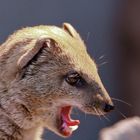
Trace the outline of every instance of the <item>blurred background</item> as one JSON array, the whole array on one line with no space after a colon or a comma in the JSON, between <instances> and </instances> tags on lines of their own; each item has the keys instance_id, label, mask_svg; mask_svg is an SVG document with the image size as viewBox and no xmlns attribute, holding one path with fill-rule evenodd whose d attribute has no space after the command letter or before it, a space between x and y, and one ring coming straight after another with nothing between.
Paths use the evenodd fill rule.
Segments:
<instances>
[{"instance_id":1,"label":"blurred background","mask_svg":"<svg viewBox=\"0 0 140 140\"><path fill-rule=\"evenodd\" d=\"M73 113L73 118L77 118L81 120L81 124L79 128L68 140L78 140L76 139L85 140L97 140L99 132L102 128L109 126L113 124L117 121L126 117L137 115L140 115L140 104L139 100L140 96L140 39L140 0L127 0L123 1L119 0L75 0L77 1L71 0L30 0L25 0L21 1L17 0L0 0L0 43L4 42L8 36L16 30L28 26L33 26L42 24L47 25L54 25L61 26L63 22L68 22L72 24L77 30L81 35L87 46L88 51L95 60L97 64L99 69L99 73L106 88L110 94L113 99L116 106L116 110L108 115L107 114L106 118L101 117L86 115L80 112ZM44 136L47 140L59 140L64 139L45 129ZM121 103L126 102L128 103Z\"/></svg>"}]
</instances>

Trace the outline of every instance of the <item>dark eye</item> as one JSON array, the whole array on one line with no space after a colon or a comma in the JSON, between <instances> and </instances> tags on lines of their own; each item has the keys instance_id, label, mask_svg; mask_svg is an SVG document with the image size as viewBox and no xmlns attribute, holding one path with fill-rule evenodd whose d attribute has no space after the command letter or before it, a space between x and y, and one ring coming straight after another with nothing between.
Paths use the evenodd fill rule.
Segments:
<instances>
[{"instance_id":1,"label":"dark eye","mask_svg":"<svg viewBox=\"0 0 140 140\"><path fill-rule=\"evenodd\" d=\"M76 72L71 72L67 74L65 79L67 83L73 86L77 86L78 87L82 86L84 81L80 75Z\"/></svg>"}]
</instances>

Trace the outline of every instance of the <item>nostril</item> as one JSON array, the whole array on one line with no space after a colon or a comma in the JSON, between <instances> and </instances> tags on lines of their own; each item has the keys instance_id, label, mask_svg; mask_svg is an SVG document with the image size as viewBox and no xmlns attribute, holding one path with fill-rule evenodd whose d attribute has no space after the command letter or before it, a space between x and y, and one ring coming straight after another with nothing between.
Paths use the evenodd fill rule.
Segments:
<instances>
[{"instance_id":1,"label":"nostril","mask_svg":"<svg viewBox=\"0 0 140 140\"><path fill-rule=\"evenodd\" d=\"M105 104L104 110L105 112L109 112L113 110L114 110L115 107L114 106L109 104Z\"/></svg>"}]
</instances>

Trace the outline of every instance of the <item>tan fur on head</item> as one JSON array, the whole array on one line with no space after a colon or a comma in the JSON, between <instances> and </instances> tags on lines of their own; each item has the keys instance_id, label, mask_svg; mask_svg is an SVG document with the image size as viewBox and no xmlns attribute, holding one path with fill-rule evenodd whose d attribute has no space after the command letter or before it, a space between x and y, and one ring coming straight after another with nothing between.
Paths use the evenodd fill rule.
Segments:
<instances>
[{"instance_id":1,"label":"tan fur on head","mask_svg":"<svg viewBox=\"0 0 140 140\"><path fill-rule=\"evenodd\" d=\"M60 108L63 106L68 105L77 107L86 113L97 114L96 110L98 110L100 115L110 110L104 110L105 104L112 104L111 100L104 87L103 86L98 74L95 62L90 57L88 54L84 43L74 28L69 23L64 23L62 29L55 26L38 26L25 28L16 32L7 39L7 41L0 46L0 116L0 138L7 140L11 139L12 140L39 140L44 126L61 136L57 128L57 125L59 117ZM82 80L78 85L71 86L66 79L69 74L74 71L79 74Z\"/></svg>"}]
</instances>

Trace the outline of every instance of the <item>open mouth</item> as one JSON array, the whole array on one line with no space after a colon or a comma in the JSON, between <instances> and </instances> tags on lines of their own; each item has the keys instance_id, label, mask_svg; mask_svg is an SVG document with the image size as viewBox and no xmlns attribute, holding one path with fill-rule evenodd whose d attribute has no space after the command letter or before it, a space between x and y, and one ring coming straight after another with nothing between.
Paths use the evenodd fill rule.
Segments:
<instances>
[{"instance_id":1,"label":"open mouth","mask_svg":"<svg viewBox=\"0 0 140 140\"><path fill-rule=\"evenodd\" d=\"M80 122L79 120L75 120L71 119L71 116L70 116L72 108L71 106L64 106L66 107L62 107L60 113L60 123L58 127L59 131L62 135L67 137L71 135L73 131L74 131L79 127L77 126L81 123Z\"/></svg>"}]
</instances>

